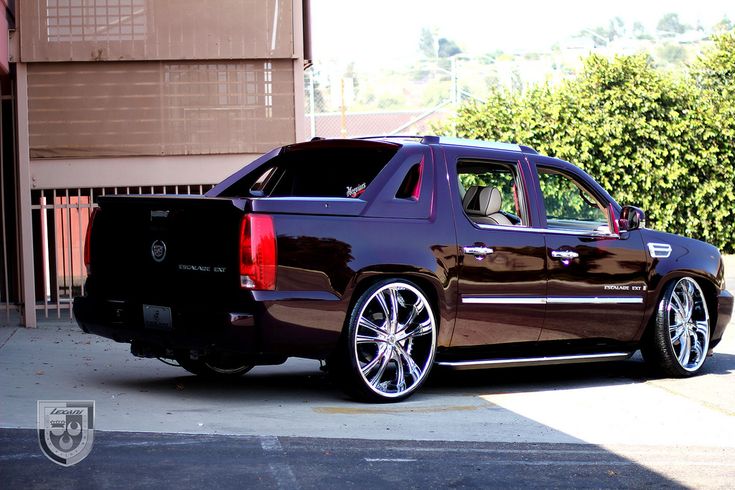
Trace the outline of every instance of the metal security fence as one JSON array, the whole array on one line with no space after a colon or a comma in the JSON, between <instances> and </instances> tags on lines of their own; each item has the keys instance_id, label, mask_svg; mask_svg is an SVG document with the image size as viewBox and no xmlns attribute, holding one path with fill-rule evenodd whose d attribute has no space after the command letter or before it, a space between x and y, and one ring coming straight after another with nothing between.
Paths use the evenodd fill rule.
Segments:
<instances>
[{"instance_id":1,"label":"metal security fence","mask_svg":"<svg viewBox=\"0 0 735 490\"><path fill-rule=\"evenodd\" d=\"M152 194L185 194L202 195L214 186L210 184L199 185L149 186L99 188L49 189L32 191L32 204L34 239L34 250L36 297L36 311L42 313L42 318L67 319L72 320L72 305L74 297L85 294L84 285L86 278L86 269L84 265L84 245L86 232L93 209L97 207L97 198L104 195Z\"/></svg>"},{"instance_id":2,"label":"metal security fence","mask_svg":"<svg viewBox=\"0 0 735 490\"><path fill-rule=\"evenodd\" d=\"M0 324L11 324L11 318L16 318L19 313L19 292L20 288L18 234L17 204L18 172L15 164L16 148L14 141L16 132L15 121L15 96L12 89L10 93L0 93L0 233L2 237L0 253Z\"/></svg>"}]
</instances>

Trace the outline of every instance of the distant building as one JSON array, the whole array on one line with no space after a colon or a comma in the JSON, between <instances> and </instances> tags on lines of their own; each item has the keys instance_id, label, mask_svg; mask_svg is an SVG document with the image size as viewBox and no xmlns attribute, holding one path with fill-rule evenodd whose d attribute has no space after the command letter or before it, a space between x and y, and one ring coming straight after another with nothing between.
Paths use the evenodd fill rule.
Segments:
<instances>
[{"instance_id":1,"label":"distant building","mask_svg":"<svg viewBox=\"0 0 735 490\"><path fill-rule=\"evenodd\" d=\"M328 138L353 137L375 136L399 134L404 135L420 135L432 133L432 124L436 124L451 116L453 112L446 110L434 110L428 111L414 110L359 112L352 112L345 114L344 121L340 112L322 113L306 116L306 124L313 136Z\"/></svg>"}]
</instances>

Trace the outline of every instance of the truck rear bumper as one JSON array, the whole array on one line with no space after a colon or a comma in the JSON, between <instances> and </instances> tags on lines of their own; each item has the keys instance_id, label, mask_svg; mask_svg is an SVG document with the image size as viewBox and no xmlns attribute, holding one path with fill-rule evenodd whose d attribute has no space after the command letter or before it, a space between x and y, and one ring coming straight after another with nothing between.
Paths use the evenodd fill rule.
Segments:
<instances>
[{"instance_id":1,"label":"truck rear bumper","mask_svg":"<svg viewBox=\"0 0 735 490\"><path fill-rule=\"evenodd\" d=\"M165 326L146 326L142 304L121 301L99 300L87 297L76 297L74 301L73 311L76 321L84 332L98 335L123 343L139 344L152 352L197 351L204 353L213 350L252 354L259 351L257 330L254 315L250 313L221 311L216 313L209 309L205 312L183 307L170 307L171 317L169 324Z\"/></svg>"},{"instance_id":2,"label":"truck rear bumper","mask_svg":"<svg viewBox=\"0 0 735 490\"><path fill-rule=\"evenodd\" d=\"M726 328L732 317L733 309L733 296L728 290L722 290L717 297L717 323L711 338L712 344L716 345L722 337Z\"/></svg>"}]
</instances>

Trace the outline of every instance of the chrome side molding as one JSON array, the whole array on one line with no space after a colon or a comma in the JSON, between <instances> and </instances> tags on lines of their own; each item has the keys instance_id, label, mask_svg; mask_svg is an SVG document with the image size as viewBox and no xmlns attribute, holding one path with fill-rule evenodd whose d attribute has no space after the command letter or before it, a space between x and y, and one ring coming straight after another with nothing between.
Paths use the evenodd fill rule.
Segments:
<instances>
[{"instance_id":1,"label":"chrome side molding","mask_svg":"<svg viewBox=\"0 0 735 490\"><path fill-rule=\"evenodd\" d=\"M540 297L476 297L462 296L462 303L467 304L546 304L546 298Z\"/></svg>"},{"instance_id":2,"label":"chrome side molding","mask_svg":"<svg viewBox=\"0 0 735 490\"><path fill-rule=\"evenodd\" d=\"M511 305L516 304L641 304L644 302L642 297L632 296L624 296L616 297L612 296L604 297L502 297L462 296L462 303L467 304L507 304Z\"/></svg>"},{"instance_id":3,"label":"chrome side molding","mask_svg":"<svg viewBox=\"0 0 735 490\"><path fill-rule=\"evenodd\" d=\"M465 361L438 361L434 364L441 366L457 370L484 369L491 368L517 367L539 365L570 364L576 363L595 362L625 360L632 356L634 352L615 352L611 353L585 354L573 355L553 356L522 358L506 358Z\"/></svg>"}]
</instances>

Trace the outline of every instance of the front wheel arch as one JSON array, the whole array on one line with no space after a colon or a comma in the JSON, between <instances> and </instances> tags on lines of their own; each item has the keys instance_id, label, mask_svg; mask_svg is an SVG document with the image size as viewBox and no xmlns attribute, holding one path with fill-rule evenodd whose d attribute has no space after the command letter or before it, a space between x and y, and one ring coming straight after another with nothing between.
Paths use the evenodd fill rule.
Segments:
<instances>
[{"instance_id":1,"label":"front wheel arch","mask_svg":"<svg viewBox=\"0 0 735 490\"><path fill-rule=\"evenodd\" d=\"M649 285L651 290L656 290L655 302L651 314L647 317L644 325L641 329L641 343L650 332L652 323L655 322L657 307L663 295L666 288L671 282L675 282L684 277L689 277L696 281L703 291L705 295L710 316L710 321L713 329L717 321L717 302L718 288L710 277L693 271L673 270L660 277L656 284Z\"/></svg>"},{"instance_id":2,"label":"front wheel arch","mask_svg":"<svg viewBox=\"0 0 735 490\"><path fill-rule=\"evenodd\" d=\"M710 313L714 311L710 289L702 285L702 279L692 275L682 274L667 278L662 284L654 309L640 344L641 353L648 364L661 374L672 377L688 377L699 373L706 359L715 322L715 316ZM691 299L691 305L685 305L687 296ZM695 361L691 361L690 354L695 354ZM702 328L705 322L708 328Z\"/></svg>"},{"instance_id":3,"label":"front wheel arch","mask_svg":"<svg viewBox=\"0 0 735 490\"><path fill-rule=\"evenodd\" d=\"M355 285L350 294L345 320L342 330L342 336L349 325L350 315L356 303L360 298L364 292L377 283L386 280L404 280L414 284L426 295L436 316L437 326L437 337L450 326L442 324L442 317L441 312L446 306L444 301L440 299L444 292L438 278L426 274L403 272L387 272L373 273L365 271L356 276Z\"/></svg>"}]
</instances>

